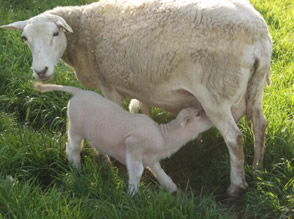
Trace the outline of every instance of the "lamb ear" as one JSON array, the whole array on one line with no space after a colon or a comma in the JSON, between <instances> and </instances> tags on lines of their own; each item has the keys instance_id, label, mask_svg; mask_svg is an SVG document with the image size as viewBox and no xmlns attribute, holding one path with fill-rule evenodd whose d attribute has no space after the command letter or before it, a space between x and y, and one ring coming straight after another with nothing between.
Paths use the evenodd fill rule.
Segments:
<instances>
[{"instance_id":1,"label":"lamb ear","mask_svg":"<svg viewBox=\"0 0 294 219\"><path fill-rule=\"evenodd\" d=\"M182 119L184 120L180 122L181 127L185 127L193 118L193 117L197 117L201 116L201 114L198 110L195 114L191 114L184 116L186 117Z\"/></svg>"},{"instance_id":2,"label":"lamb ear","mask_svg":"<svg viewBox=\"0 0 294 219\"><path fill-rule=\"evenodd\" d=\"M27 20L23 20L25 21L19 21L9 24L0 26L0 28L1 28L9 30L17 30L22 31L27 24Z\"/></svg>"},{"instance_id":3,"label":"lamb ear","mask_svg":"<svg viewBox=\"0 0 294 219\"><path fill-rule=\"evenodd\" d=\"M73 30L72 29L66 22L62 17L57 16L57 18L56 22L55 22L58 27L62 27L63 28L67 31L71 33L73 33Z\"/></svg>"},{"instance_id":4,"label":"lamb ear","mask_svg":"<svg viewBox=\"0 0 294 219\"><path fill-rule=\"evenodd\" d=\"M184 120L180 122L180 126L183 128L190 122L191 118L191 116L187 116L183 119Z\"/></svg>"}]
</instances>

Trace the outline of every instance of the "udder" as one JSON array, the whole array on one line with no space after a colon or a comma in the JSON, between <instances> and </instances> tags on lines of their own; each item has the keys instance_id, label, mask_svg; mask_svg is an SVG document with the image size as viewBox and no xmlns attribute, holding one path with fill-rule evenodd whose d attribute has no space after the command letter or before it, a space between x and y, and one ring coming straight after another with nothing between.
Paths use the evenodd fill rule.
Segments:
<instances>
[{"instance_id":1,"label":"udder","mask_svg":"<svg viewBox=\"0 0 294 219\"><path fill-rule=\"evenodd\" d=\"M177 113L181 110L185 108L192 107L198 109L203 109L202 106L196 97L190 93L190 92L183 89L176 89L178 90L174 90L162 92L157 95L152 95L145 99L141 98L145 101L143 101L146 105L158 107L172 113Z\"/></svg>"}]
</instances>

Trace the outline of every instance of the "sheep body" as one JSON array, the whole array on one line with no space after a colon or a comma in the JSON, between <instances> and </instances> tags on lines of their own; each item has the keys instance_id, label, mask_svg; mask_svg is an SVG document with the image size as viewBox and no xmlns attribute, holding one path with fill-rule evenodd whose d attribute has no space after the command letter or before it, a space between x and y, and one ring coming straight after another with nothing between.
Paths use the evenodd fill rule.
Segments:
<instances>
[{"instance_id":1,"label":"sheep body","mask_svg":"<svg viewBox=\"0 0 294 219\"><path fill-rule=\"evenodd\" d=\"M266 123L262 109L263 90L265 83L269 81L270 62L272 49L272 42L265 21L249 2L244 0L134 0L103 0L86 6L66 7L59 7L45 12L28 20L2 26L3 28L24 30L22 34L28 38L27 43L32 50L34 75L41 80L48 80L52 75L59 56L66 62L73 67L80 82L87 87L100 89L108 99L120 104L124 98L136 98L140 103L132 101L131 111L140 106L143 112L147 114L153 105L171 112L178 112L185 107L192 107L204 110L212 123L220 132L224 138L230 154L231 172L231 184L227 192L232 196L236 196L240 191L247 188L244 169L244 157L242 143L242 134L236 123L245 115L252 122L255 141L255 147L253 165L255 169L262 169ZM52 50L49 43L55 45L62 41L61 45ZM50 36L59 30L58 39ZM44 42L38 44L36 52L33 45L39 42ZM37 30L38 34L33 33Z\"/></svg>"},{"instance_id":2,"label":"sheep body","mask_svg":"<svg viewBox=\"0 0 294 219\"><path fill-rule=\"evenodd\" d=\"M142 114L136 114L130 113L124 110L118 105L94 92L81 90L73 87L53 85L45 85L35 82L34 86L37 90L45 92L54 90L67 92L74 95L68 104L68 117L69 121L68 130L68 141L66 150L70 161L78 168L80 165L80 152L82 145L82 140L87 139L94 148L103 154L109 155L115 158L127 166L129 177L129 193L133 193L137 192L139 183L144 167L149 167L162 185L166 187L169 192L176 192L176 186L160 167L159 160L170 156L178 150L182 146L190 140L196 138L199 133L204 131L212 126L205 114L196 109L189 108L181 110L176 119L166 124L159 125L147 116Z\"/></svg>"},{"instance_id":3,"label":"sheep body","mask_svg":"<svg viewBox=\"0 0 294 219\"><path fill-rule=\"evenodd\" d=\"M67 34L67 38L70 43L63 57L65 61L76 69L77 77L85 86L95 88L100 87L107 95L116 96L111 99L122 99L126 97L138 98L151 105L155 105L168 110L176 112L180 110L179 104L163 106L156 102L145 97L151 90L161 90L160 86L166 82L178 76L183 80L187 74L188 62L196 63L216 71L218 67L224 68L223 62L228 65L228 69L235 65L243 64L252 67L255 60L251 57L244 61L244 51L253 48L260 39L266 39L270 41L267 28L263 19L248 2L238 1L174 1L170 0L164 1L145 0L137 1L110 1L106 0L81 7L58 7L45 13L59 15L66 20L77 34ZM235 72L232 76L224 69L224 73L214 73L210 71L204 71L198 76L207 83L216 100L230 99L238 90L237 84L241 78ZM221 66L210 66L214 61ZM212 73L215 78L208 80L208 79ZM224 82L227 89L223 90Z\"/></svg>"}]
</instances>

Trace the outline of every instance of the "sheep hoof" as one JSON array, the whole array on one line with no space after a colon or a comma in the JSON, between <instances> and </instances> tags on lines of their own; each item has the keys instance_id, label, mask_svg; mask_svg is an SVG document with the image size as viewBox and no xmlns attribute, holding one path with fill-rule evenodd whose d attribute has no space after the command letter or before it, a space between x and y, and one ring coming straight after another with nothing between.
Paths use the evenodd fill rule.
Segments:
<instances>
[{"instance_id":1,"label":"sheep hoof","mask_svg":"<svg viewBox=\"0 0 294 219\"><path fill-rule=\"evenodd\" d=\"M248 186L248 185L245 181L245 183L237 185L233 184L231 184L229 188L227 190L227 194L232 197L237 197L239 196L247 190Z\"/></svg>"},{"instance_id":2,"label":"sheep hoof","mask_svg":"<svg viewBox=\"0 0 294 219\"><path fill-rule=\"evenodd\" d=\"M259 162L254 160L252 164L252 167L254 170L263 171L263 166L262 162Z\"/></svg>"}]
</instances>

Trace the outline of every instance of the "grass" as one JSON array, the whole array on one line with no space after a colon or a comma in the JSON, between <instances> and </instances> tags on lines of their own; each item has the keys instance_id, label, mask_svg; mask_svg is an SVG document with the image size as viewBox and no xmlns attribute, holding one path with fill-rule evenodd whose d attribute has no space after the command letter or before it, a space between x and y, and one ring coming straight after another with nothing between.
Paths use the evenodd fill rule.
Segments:
<instances>
[{"instance_id":1,"label":"grass","mask_svg":"<svg viewBox=\"0 0 294 219\"><path fill-rule=\"evenodd\" d=\"M265 18L273 38L273 49L271 76L272 85L264 90L263 108L268 122L265 159L264 163L265 171L256 175L250 166L253 158L253 144L252 131L244 119L240 124L244 137L245 166L246 176L249 187L248 191L239 198L228 198L225 191L229 183L229 159L227 150L223 140L217 130L213 129L199 136L197 140L188 144L172 157L162 162L163 167L182 191L172 196L159 187L155 179L146 171L141 182L140 193L132 198L126 194L127 184L127 176L123 169L96 159L94 153L87 144L82 153L83 168L79 171L72 169L68 164L65 152L66 105L70 96L56 92L40 94L32 89L31 56L29 49L22 41L19 32L0 30L0 218L289 218L294 217L294 99L294 6L292 0L275 1L271 0L252 0L253 5ZM0 6L0 25L28 18L57 5L78 5L91 2L86 0L46 1L25 0L3 1ZM57 66L55 76L50 82L81 87L72 70L61 62ZM173 117L154 108L153 117L156 121L165 122Z\"/></svg>"}]
</instances>

